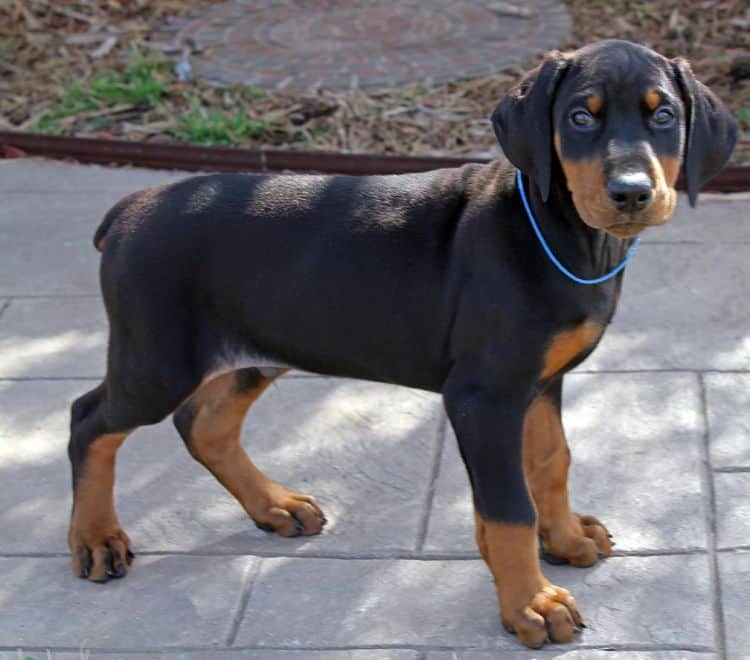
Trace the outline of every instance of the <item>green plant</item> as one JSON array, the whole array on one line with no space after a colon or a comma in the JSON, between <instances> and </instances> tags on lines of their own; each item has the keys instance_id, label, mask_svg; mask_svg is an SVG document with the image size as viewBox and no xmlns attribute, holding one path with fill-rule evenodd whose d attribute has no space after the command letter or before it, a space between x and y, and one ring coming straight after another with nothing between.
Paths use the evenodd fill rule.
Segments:
<instances>
[{"instance_id":1,"label":"green plant","mask_svg":"<svg viewBox=\"0 0 750 660\"><path fill-rule=\"evenodd\" d=\"M177 125L173 132L180 141L192 142L210 146L216 144L239 144L242 138L256 138L263 134L268 128L266 123L260 120L250 119L241 111L220 110L215 108L205 108L193 102L189 112L177 118Z\"/></svg>"},{"instance_id":2,"label":"green plant","mask_svg":"<svg viewBox=\"0 0 750 660\"><path fill-rule=\"evenodd\" d=\"M96 73L88 80L84 82L69 80L62 90L57 103L34 122L33 129L43 132L60 130L62 120L120 105L155 106L164 94L172 76L169 64L161 55L148 54L144 55L136 49L130 51L127 67L121 72L107 70Z\"/></svg>"}]
</instances>

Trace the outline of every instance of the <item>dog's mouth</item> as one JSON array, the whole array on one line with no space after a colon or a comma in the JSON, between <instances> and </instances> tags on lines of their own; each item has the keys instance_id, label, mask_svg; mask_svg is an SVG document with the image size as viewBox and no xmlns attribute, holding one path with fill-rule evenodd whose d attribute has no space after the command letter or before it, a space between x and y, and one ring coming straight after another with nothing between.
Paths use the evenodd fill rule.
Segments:
<instances>
[{"instance_id":1,"label":"dog's mouth","mask_svg":"<svg viewBox=\"0 0 750 660\"><path fill-rule=\"evenodd\" d=\"M602 228L608 233L618 238L631 238L636 236L649 227L653 226L652 223L641 222L637 221L624 221Z\"/></svg>"}]
</instances>

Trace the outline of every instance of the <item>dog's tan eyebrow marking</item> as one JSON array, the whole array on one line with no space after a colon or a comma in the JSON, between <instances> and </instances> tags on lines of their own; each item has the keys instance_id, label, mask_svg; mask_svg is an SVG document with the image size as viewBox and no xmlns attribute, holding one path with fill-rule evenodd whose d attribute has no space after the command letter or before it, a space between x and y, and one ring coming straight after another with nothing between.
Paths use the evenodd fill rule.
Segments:
<instances>
[{"instance_id":1,"label":"dog's tan eyebrow marking","mask_svg":"<svg viewBox=\"0 0 750 660\"><path fill-rule=\"evenodd\" d=\"M600 112L602 105L602 100L601 96L597 93L592 93L586 100L586 105L589 110L592 114L597 114Z\"/></svg>"},{"instance_id":2,"label":"dog's tan eyebrow marking","mask_svg":"<svg viewBox=\"0 0 750 660\"><path fill-rule=\"evenodd\" d=\"M661 94L657 90L653 89L648 89L645 95L645 101L648 108L653 111L658 107L662 100Z\"/></svg>"}]
</instances>

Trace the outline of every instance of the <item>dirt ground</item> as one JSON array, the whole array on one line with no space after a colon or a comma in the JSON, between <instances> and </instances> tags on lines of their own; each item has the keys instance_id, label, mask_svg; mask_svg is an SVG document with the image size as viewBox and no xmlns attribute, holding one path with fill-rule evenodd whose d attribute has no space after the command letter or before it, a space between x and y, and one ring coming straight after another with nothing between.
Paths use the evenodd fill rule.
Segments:
<instances>
[{"instance_id":1,"label":"dirt ground","mask_svg":"<svg viewBox=\"0 0 750 660\"><path fill-rule=\"evenodd\" d=\"M206 85L199 80L185 83L176 76L175 64L191 54L180 45L156 41L159 25L210 3L206 0L151 2L147 0L13 0L0 6L0 127L57 134L260 147L265 146L359 152L386 152L408 154L487 155L494 138L486 118L502 95L535 61L482 78L425 88L420 83L389 89L335 93L327 90L270 92L251 87ZM639 41L669 57L683 56L689 59L697 76L719 95L740 120L741 140L733 161L750 164L750 10L746 0L698 1L563 0L573 19L573 31L564 48L574 48L598 39L621 38Z\"/></svg>"}]
</instances>

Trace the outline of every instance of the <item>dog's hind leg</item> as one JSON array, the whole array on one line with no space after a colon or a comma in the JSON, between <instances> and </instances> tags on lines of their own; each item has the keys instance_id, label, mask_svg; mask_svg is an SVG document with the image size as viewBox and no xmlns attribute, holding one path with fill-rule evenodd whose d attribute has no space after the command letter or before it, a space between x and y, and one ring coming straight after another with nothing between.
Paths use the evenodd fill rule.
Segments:
<instances>
[{"instance_id":1,"label":"dog's hind leg","mask_svg":"<svg viewBox=\"0 0 750 660\"><path fill-rule=\"evenodd\" d=\"M114 507L113 492L115 473L115 458L118 448L133 429L119 428L109 421L106 414L107 387L103 384L77 399L71 408L71 433L68 451L72 469L74 500L68 538L74 575L97 582L105 582L111 577L124 577L133 557L129 539L120 526Z\"/></svg>"},{"instance_id":2,"label":"dog's hind leg","mask_svg":"<svg viewBox=\"0 0 750 660\"><path fill-rule=\"evenodd\" d=\"M326 521L324 516L313 497L292 492L270 479L253 464L242 445L240 438L241 427L247 410L281 371L273 376L265 376L258 368L246 368L216 377L204 383L174 414L174 423L192 456L206 467L237 499L258 527L266 531L275 531L283 536L311 535L319 533Z\"/></svg>"},{"instance_id":3,"label":"dog's hind leg","mask_svg":"<svg viewBox=\"0 0 750 660\"><path fill-rule=\"evenodd\" d=\"M194 388L190 374L175 372L167 379L152 372L124 371L110 341L110 360L107 378L102 384L77 399L71 407L71 430L68 451L72 469L73 503L68 539L72 557L72 569L75 575L97 582L106 582L109 578L125 576L133 556L128 536L122 530L115 511L113 491L114 487L116 453L123 442L137 427L158 423L174 410ZM137 363L149 365L148 360Z\"/></svg>"},{"instance_id":4,"label":"dog's hind leg","mask_svg":"<svg viewBox=\"0 0 750 660\"><path fill-rule=\"evenodd\" d=\"M571 511L567 487L570 454L561 421L561 398L562 380L561 377L531 403L524 421L524 438L523 453L525 474L537 509L539 534L544 558L551 563L567 563L581 567L591 566L602 556L610 556L612 547L606 528L594 516L582 516Z\"/></svg>"}]
</instances>

